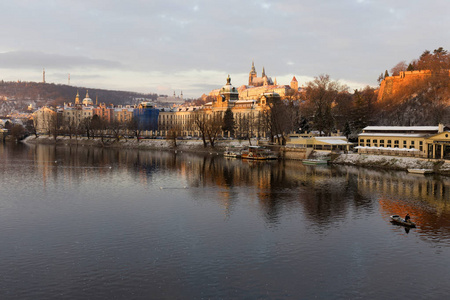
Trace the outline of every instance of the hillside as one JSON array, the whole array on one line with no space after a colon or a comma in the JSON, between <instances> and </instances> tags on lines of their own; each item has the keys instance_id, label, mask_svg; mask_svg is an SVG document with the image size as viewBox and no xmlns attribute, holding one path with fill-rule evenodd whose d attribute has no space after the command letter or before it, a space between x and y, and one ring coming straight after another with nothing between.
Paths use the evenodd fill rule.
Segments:
<instances>
[{"instance_id":1,"label":"hillside","mask_svg":"<svg viewBox=\"0 0 450 300\"><path fill-rule=\"evenodd\" d=\"M0 100L15 100L15 102L22 102L38 101L47 105L61 105L65 102L73 102L78 91L81 99L83 99L88 89L89 95L94 101L98 98L98 102L117 105L122 104L132 104L135 98L145 98L150 100L156 100L158 94L145 94L133 92L98 89L57 84L48 83L26 82L12 82L0 81Z\"/></svg>"}]
</instances>

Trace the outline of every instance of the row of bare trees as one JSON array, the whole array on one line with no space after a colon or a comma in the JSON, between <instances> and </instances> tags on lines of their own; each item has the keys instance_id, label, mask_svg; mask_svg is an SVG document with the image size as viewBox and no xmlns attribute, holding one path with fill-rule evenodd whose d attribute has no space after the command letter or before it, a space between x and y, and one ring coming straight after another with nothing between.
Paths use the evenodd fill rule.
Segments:
<instances>
[{"instance_id":1,"label":"row of bare trees","mask_svg":"<svg viewBox=\"0 0 450 300\"><path fill-rule=\"evenodd\" d=\"M67 136L71 139L77 139L83 135L89 139L94 138L99 138L102 144L105 144L114 141L119 141L123 138L135 137L138 141L144 129L137 118L133 117L127 122L122 122L116 121L108 122L97 115L95 115L91 118L84 118L78 121L76 120L63 120L62 114L55 114L49 115L43 121L45 122L44 126L47 131L55 140L59 136ZM29 121L31 122L27 128L29 133L38 136L37 129L37 119Z\"/></svg>"}]
</instances>

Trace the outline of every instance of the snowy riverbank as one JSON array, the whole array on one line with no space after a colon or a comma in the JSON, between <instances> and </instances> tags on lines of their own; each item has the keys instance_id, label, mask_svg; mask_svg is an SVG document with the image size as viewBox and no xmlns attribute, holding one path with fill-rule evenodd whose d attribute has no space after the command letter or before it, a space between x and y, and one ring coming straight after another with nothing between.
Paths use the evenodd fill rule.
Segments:
<instances>
[{"instance_id":1,"label":"snowy riverbank","mask_svg":"<svg viewBox=\"0 0 450 300\"><path fill-rule=\"evenodd\" d=\"M57 137L56 141L52 136L40 136L37 138L34 136L29 136L24 141L24 143L33 144L54 144L64 146L88 146L99 147L118 148L150 150L177 150L199 152L223 152L227 148L234 148L247 147L249 144L247 140L218 140L214 148L208 147L204 148L202 140L176 140L176 148L173 140L157 139L141 139L139 142L135 139L121 139L119 142L111 139L104 139L103 143L99 138L94 138L78 137L78 139L66 137Z\"/></svg>"},{"instance_id":2,"label":"snowy riverbank","mask_svg":"<svg viewBox=\"0 0 450 300\"><path fill-rule=\"evenodd\" d=\"M370 168L378 168L398 170L417 169L432 169L436 173L447 175L450 175L450 162L448 161L423 159L419 158L406 157L360 154L342 154L332 161L335 164L342 164L360 166Z\"/></svg>"},{"instance_id":3,"label":"snowy riverbank","mask_svg":"<svg viewBox=\"0 0 450 300\"><path fill-rule=\"evenodd\" d=\"M177 140L177 145L175 148L173 140L157 139L142 139L138 143L136 139L122 139L119 141L109 140L105 140L103 145L100 139L88 139L85 137L74 138L64 137L58 137L55 142L54 137L44 136L39 136L37 139L33 136L29 136L23 142L33 144L54 144L64 146L87 146L129 149L154 150L176 150L200 153L222 153L228 148L243 148L249 145L247 140L218 140L214 149L209 146L205 148L201 140ZM407 157L376 155L358 154L341 154L334 158L332 162L334 164L352 165L370 168L399 170L416 169L431 169L436 173L446 175L450 175L450 161L435 160ZM315 153L316 156L321 153ZM252 144L256 145L256 141ZM283 156L288 159L288 156Z\"/></svg>"}]
</instances>

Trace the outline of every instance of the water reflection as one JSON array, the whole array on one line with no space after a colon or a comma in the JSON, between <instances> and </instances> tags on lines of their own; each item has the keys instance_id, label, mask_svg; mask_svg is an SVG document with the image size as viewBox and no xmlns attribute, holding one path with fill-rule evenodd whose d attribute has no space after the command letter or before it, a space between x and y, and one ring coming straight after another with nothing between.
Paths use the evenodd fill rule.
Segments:
<instances>
[{"instance_id":1,"label":"water reflection","mask_svg":"<svg viewBox=\"0 0 450 300\"><path fill-rule=\"evenodd\" d=\"M449 231L449 179L445 177L415 176L402 172L377 171L352 167L304 166L297 161L246 162L208 154L160 151L119 150L81 147L71 148L47 146L0 145L0 241L2 245L1 298L25 299L50 298L63 294L82 299L137 298L215 298L284 299L371 298L382 299L393 294L423 296L438 298L450 292L446 278L448 273L450 244ZM418 228L409 230L389 223L389 215L410 213ZM419 266L419 271L411 273L411 265ZM397 272L390 272L393 265ZM415 281L423 284L410 285Z\"/></svg>"},{"instance_id":2,"label":"water reflection","mask_svg":"<svg viewBox=\"0 0 450 300\"><path fill-rule=\"evenodd\" d=\"M284 211L301 210L304 216L313 224L324 227L329 227L351 215L356 218L364 212L370 213L378 208L382 216L387 219L393 214L403 215L408 211L418 225L418 230L424 237L431 236L433 240L450 238L450 178L441 176L420 176L403 172L379 171L342 166L337 167L305 166L296 161L274 161L264 162L227 159L216 155L161 151L120 150L84 147L24 146L19 144L9 147L0 147L0 158L3 166L14 165L17 169L25 161L32 161L35 168L29 168L25 171L40 174L44 189L49 181L57 181L61 176L65 182L77 185L88 177L100 181L114 170L119 170L134 178L140 185L147 186L154 185L154 175L159 174L171 175L174 179L161 182L160 187L171 188L190 187L187 191L195 199L201 195L205 187L216 187L218 191L210 198L224 207L224 216L229 217L232 213L243 187L252 192L250 201L256 201L262 215L269 224L277 224Z\"/></svg>"}]
</instances>

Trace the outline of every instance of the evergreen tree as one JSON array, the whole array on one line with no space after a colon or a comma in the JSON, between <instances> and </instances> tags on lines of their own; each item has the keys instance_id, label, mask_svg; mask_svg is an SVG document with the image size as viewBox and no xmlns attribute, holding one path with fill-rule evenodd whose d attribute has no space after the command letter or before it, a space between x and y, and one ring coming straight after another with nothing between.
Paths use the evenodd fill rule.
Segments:
<instances>
[{"instance_id":1,"label":"evergreen tree","mask_svg":"<svg viewBox=\"0 0 450 300\"><path fill-rule=\"evenodd\" d=\"M384 76L384 78L389 77L389 74L387 70L386 69Z\"/></svg>"},{"instance_id":2,"label":"evergreen tree","mask_svg":"<svg viewBox=\"0 0 450 300\"><path fill-rule=\"evenodd\" d=\"M235 124L233 113L230 108L227 108L227 110L225 112L223 120L223 124L222 129L223 131L228 133L229 132L231 136L234 136L234 132Z\"/></svg>"},{"instance_id":3,"label":"evergreen tree","mask_svg":"<svg viewBox=\"0 0 450 300\"><path fill-rule=\"evenodd\" d=\"M407 71L414 71L414 66L410 63L408 66Z\"/></svg>"},{"instance_id":4,"label":"evergreen tree","mask_svg":"<svg viewBox=\"0 0 450 300\"><path fill-rule=\"evenodd\" d=\"M350 134L351 134L351 130L349 122L347 121L345 124L345 126L343 132L343 134L346 136L347 140Z\"/></svg>"}]
</instances>

